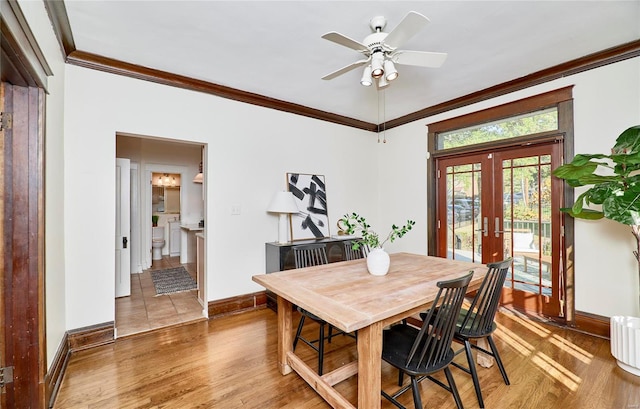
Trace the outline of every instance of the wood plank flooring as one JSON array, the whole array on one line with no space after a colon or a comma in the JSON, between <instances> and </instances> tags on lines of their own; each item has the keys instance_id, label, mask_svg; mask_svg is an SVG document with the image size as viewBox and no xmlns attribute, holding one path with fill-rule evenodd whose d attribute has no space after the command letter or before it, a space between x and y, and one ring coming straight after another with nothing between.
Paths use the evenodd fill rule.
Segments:
<instances>
[{"instance_id":1,"label":"wood plank flooring","mask_svg":"<svg viewBox=\"0 0 640 409\"><path fill-rule=\"evenodd\" d=\"M131 274L131 296L116 298L116 317L115 324L118 338L169 326L205 318L202 312L203 308L197 298L197 290L188 291L172 294L157 296L150 271L183 266L196 281L196 263L180 264L179 257L164 256L161 260L154 260L150 269L146 270L139 274Z\"/></svg>"},{"instance_id":2,"label":"wood plank flooring","mask_svg":"<svg viewBox=\"0 0 640 409\"><path fill-rule=\"evenodd\" d=\"M256 311L154 331L117 340L112 344L76 353L71 357L54 408L261 408L319 409L330 407L295 373L283 377L278 371L276 363L276 314L268 309ZM499 328L494 337L499 348L511 382L510 386L505 385L497 368L478 368L486 408L504 409L521 408L640 409L640 379L618 368L611 356L608 340L595 337L529 320L511 312L501 311L498 315ZM356 358L355 343L350 337L338 336L327 349L325 370L330 370ZM431 382L426 381L421 384L423 400L426 408L456 408L450 394ZM451 368L465 408L479 408L470 377L456 368ZM396 389L397 372L383 362L382 375L383 389L388 391ZM357 392L357 378L353 377L336 386L354 404ZM296 352L315 368L315 352L301 343ZM410 408L414 407L409 393L401 399ZM305 325L305 331L316 331L314 325ZM383 399L382 408L395 407ZM465 360L464 353L455 359Z\"/></svg>"}]
</instances>

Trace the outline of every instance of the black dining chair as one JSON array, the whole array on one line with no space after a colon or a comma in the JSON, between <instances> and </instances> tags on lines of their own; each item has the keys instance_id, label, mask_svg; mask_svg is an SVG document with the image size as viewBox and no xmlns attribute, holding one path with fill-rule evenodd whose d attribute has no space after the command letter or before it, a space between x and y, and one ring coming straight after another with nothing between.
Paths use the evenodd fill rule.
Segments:
<instances>
[{"instance_id":1,"label":"black dining chair","mask_svg":"<svg viewBox=\"0 0 640 409\"><path fill-rule=\"evenodd\" d=\"M484 407L478 376L471 349L476 349L494 358L506 385L510 384L507 374L491 334L496 330L495 316L499 306L501 293L508 271L512 264L512 258L503 261L487 264L488 271L469 308L463 308L458 318L454 338L464 344L464 349L457 350L456 355L464 350L467 358L468 368L456 362L452 364L471 375L480 408ZM487 338L491 352L470 342L471 339Z\"/></svg>"},{"instance_id":2,"label":"black dining chair","mask_svg":"<svg viewBox=\"0 0 640 409\"><path fill-rule=\"evenodd\" d=\"M460 312L465 293L473 275L473 271L466 275L456 279L438 282L438 292L431 308L427 313L420 329L405 323L394 325L389 329L383 331L383 338L382 359L398 369L401 374L408 374L410 382L391 395L382 390L382 395L399 408L406 408L396 400L402 394L411 389L413 394L414 408L423 409L418 383L427 378L447 390L453 395L456 405L460 409L464 408L462 403L449 367L455 355L451 347L456 326L456 321ZM445 374L448 385L430 375L442 370Z\"/></svg>"},{"instance_id":3,"label":"black dining chair","mask_svg":"<svg viewBox=\"0 0 640 409\"><path fill-rule=\"evenodd\" d=\"M362 243L357 251L353 249L353 243L350 239L344 242L344 247L345 259L346 261L351 260L361 259L366 257L368 253L368 247Z\"/></svg>"},{"instance_id":4,"label":"black dining chair","mask_svg":"<svg viewBox=\"0 0 640 409\"><path fill-rule=\"evenodd\" d=\"M330 342L333 335L333 327L321 318L296 305L297 310L301 313L301 317L297 329L293 345L294 352L299 341L303 342L315 350L318 354L318 374L322 376L323 372L324 349L325 339ZM295 264L296 268L302 268L319 265L327 264L326 245L321 243L315 244L293 246ZM310 340L302 336L302 331L307 317L319 324L319 333L317 339ZM329 335L325 338L325 328L329 326Z\"/></svg>"}]
</instances>

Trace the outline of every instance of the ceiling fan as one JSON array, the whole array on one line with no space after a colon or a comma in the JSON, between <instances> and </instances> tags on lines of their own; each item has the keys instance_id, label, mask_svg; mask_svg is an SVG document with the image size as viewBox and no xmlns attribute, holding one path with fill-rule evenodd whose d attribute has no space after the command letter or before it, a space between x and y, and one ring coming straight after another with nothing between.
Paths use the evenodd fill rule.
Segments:
<instances>
[{"instance_id":1,"label":"ceiling fan","mask_svg":"<svg viewBox=\"0 0 640 409\"><path fill-rule=\"evenodd\" d=\"M361 85L370 86L376 79L378 88L384 87L399 76L394 64L437 68L443 64L447 57L447 53L421 51L399 50L402 45L421 30L430 20L421 14L411 10L391 32L387 33L382 31L386 25L386 17L378 16L371 19L370 24L373 33L367 36L361 43L337 32L324 33L323 38L362 53L365 58L350 64L338 70L326 75L321 79L330 80L361 66L366 65L361 80Z\"/></svg>"}]
</instances>

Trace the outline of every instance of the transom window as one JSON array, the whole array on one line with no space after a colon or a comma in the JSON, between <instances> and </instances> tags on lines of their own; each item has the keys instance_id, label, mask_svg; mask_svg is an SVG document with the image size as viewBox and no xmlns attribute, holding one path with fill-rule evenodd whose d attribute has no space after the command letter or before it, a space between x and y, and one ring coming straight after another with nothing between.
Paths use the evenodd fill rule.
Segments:
<instances>
[{"instance_id":1,"label":"transom window","mask_svg":"<svg viewBox=\"0 0 640 409\"><path fill-rule=\"evenodd\" d=\"M437 134L436 149L441 150L473 145L507 139L544 132L553 131L558 129L558 111L556 106L548 109L541 110L478 125Z\"/></svg>"}]
</instances>

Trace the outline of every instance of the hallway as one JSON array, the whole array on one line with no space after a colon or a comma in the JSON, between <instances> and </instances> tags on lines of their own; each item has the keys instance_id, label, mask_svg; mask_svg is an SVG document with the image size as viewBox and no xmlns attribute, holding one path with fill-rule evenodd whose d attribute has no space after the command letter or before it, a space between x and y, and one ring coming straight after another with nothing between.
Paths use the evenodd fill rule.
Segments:
<instances>
[{"instance_id":1,"label":"hallway","mask_svg":"<svg viewBox=\"0 0 640 409\"><path fill-rule=\"evenodd\" d=\"M196 276L196 263L180 264L179 256L173 257L164 256L162 260L154 260L151 268L139 274L131 274L131 296L116 298L116 337L118 338L200 319L205 319L202 314L202 307L197 299L197 290L187 291L174 294L157 296L150 272L154 270L183 266L195 280Z\"/></svg>"}]
</instances>

